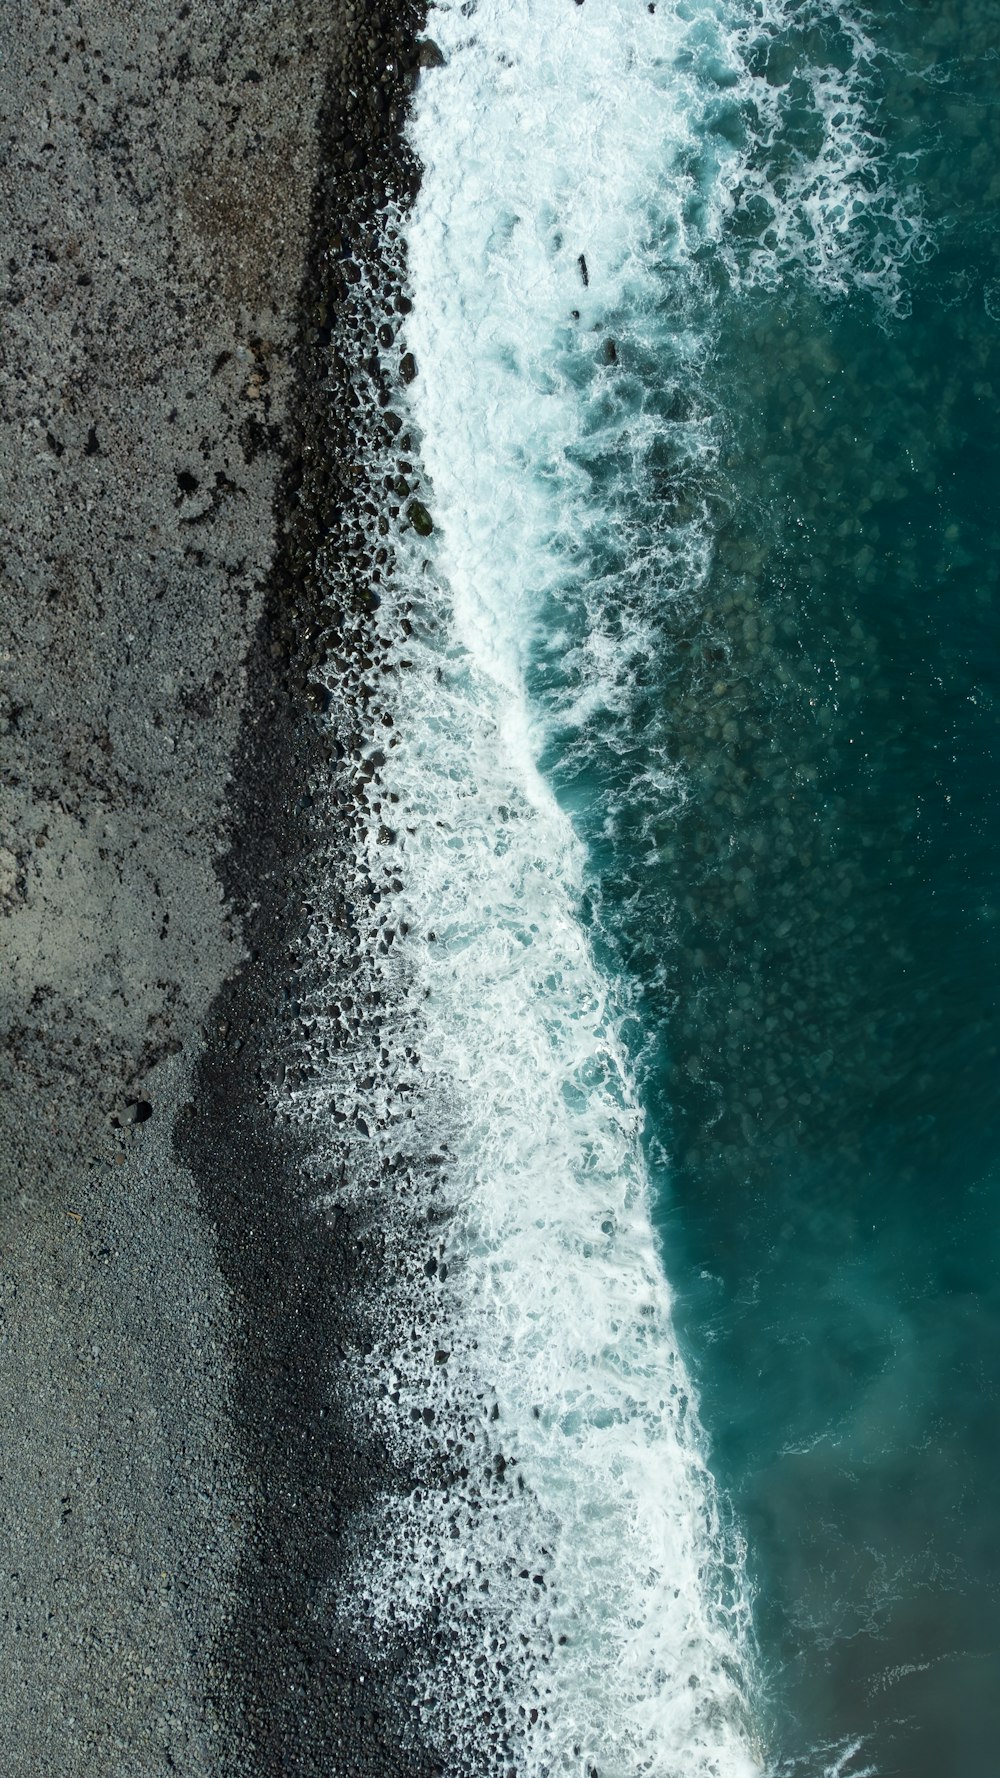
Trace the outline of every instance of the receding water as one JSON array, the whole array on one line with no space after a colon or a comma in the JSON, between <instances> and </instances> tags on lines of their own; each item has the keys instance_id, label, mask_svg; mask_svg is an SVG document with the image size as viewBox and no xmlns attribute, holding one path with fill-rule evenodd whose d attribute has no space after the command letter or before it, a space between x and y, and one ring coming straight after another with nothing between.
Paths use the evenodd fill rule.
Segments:
<instances>
[{"instance_id":1,"label":"receding water","mask_svg":"<svg viewBox=\"0 0 1000 1778\"><path fill-rule=\"evenodd\" d=\"M523 1623L572 1626L547 1675L553 1740L520 1770L585 1772L592 1753L603 1778L747 1771L989 1778L998 1744L1000 1541L993 1495L1000 1445L998 974L1000 827L995 823L1000 342L1000 11L994 3L855 9L849 5L484 2L431 15L447 59L422 82L413 134L427 171L411 232L414 458L405 473L435 514L434 538L402 543L399 593L416 626L388 776L399 797L411 938L400 950L422 1022L425 1065L459 1108L450 1137L472 1364L498 1396L552 1560L559 1607ZM713 1477L733 1511L731 1534L689 1422L687 1366L693 1372ZM489 1559L502 1568L519 1535L513 1508ZM751 1586L758 1660L744 1618Z\"/></svg>"}]
</instances>

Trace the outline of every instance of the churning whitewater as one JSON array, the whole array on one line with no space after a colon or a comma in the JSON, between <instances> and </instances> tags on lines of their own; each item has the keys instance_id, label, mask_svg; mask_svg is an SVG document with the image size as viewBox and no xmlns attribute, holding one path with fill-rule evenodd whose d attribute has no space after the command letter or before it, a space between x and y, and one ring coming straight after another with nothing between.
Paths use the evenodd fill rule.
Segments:
<instances>
[{"instance_id":1,"label":"churning whitewater","mask_svg":"<svg viewBox=\"0 0 1000 1778\"><path fill-rule=\"evenodd\" d=\"M793 259L829 288L874 281L893 302L893 267L916 225L881 181L878 141L864 120L865 37L857 24L841 31L842 52L812 71L818 146L767 158L782 129L780 85L753 79L748 52L783 28L781 13L589 0L581 7L524 0L434 10L429 27L443 57L421 80L410 130L424 182L406 232L411 310L405 334L415 360L401 498L421 494L396 540L378 614L388 667L396 669L391 742L372 792L371 869L378 874L388 798L398 854L394 943L380 963L394 1020L411 1035L421 1074L411 1116L437 1160L438 1268L449 1284L436 1384L436 1433L446 1441L456 1400L495 1429L493 1470L518 1484L482 1497L472 1480L446 1504L429 1490L382 1503L376 1595L420 1623L432 1573L437 1599L477 1599L478 1668L492 1664L511 1693L510 1764L521 1778L596 1771L604 1778L749 1778L766 1760L757 1729L750 1601L740 1538L715 1491L690 1381L673 1333L671 1296L650 1218L641 1100L624 1032L630 991L599 950L600 916L577 815L594 749L619 750L623 792L668 809L684 796L683 775L663 762L657 781L629 787L629 713L664 602L696 598L712 548L711 507L701 491L720 444L702 385L714 342L712 276L767 282ZM429 1671L425 1719L448 1770L462 1771L473 1670ZM397 1398L428 1401L420 1360L404 1341L392 1358ZM642 517L651 486L659 517Z\"/></svg>"}]
</instances>

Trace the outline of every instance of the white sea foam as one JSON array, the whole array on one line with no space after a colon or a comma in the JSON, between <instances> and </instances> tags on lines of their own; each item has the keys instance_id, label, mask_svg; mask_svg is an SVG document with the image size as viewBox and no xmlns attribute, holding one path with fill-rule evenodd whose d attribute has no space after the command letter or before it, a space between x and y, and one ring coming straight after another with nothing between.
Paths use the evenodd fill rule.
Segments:
<instances>
[{"instance_id":1,"label":"white sea foam","mask_svg":"<svg viewBox=\"0 0 1000 1778\"><path fill-rule=\"evenodd\" d=\"M741 1736L746 1608L738 1576L725 1572L726 1553L687 1380L670 1329L670 1299L651 1233L638 1141L639 1127L609 998L577 920L583 861L571 829L534 769L522 693L504 687L453 636L448 644L413 648L403 742L392 759L400 822L406 827L404 909L413 930L404 954L408 990L423 1016L421 1051L440 1140L444 1086L453 1214L447 1237L451 1315L448 1391L497 1402L497 1435L526 1485L498 1514L468 1521L467 1538L441 1550L439 1504L405 1507L405 1523L384 1530L390 1551L416 1548L414 1608L418 1615L425 1578L445 1561L458 1577L483 1561L503 1631L537 1642L537 1665L523 1703L544 1706L548 1736L518 1756L518 1771L586 1770L571 1752L575 1745L602 1772L750 1772ZM529 1558L544 1571L545 1596L512 1578ZM462 1693L453 1702L449 1736L460 1735ZM398 1609L400 1574L386 1579Z\"/></svg>"},{"instance_id":2,"label":"white sea foam","mask_svg":"<svg viewBox=\"0 0 1000 1778\"><path fill-rule=\"evenodd\" d=\"M777 286L794 270L829 295L841 295L856 286L871 290L890 312L906 309L908 263L925 259L931 247L912 160L904 179L900 165L892 166L880 130L880 87L885 70L864 9L834 0L758 0L730 14L737 62L732 81L747 129L739 176L728 183L732 213L753 221L742 252L730 241L722 249L735 281Z\"/></svg>"},{"instance_id":3,"label":"white sea foam","mask_svg":"<svg viewBox=\"0 0 1000 1778\"><path fill-rule=\"evenodd\" d=\"M521 4L439 16L435 23L449 65L426 84L413 132L426 177L408 238L415 308L407 336L421 369L412 404L439 532L431 545L401 542L395 595L419 610L394 711L397 742L384 773L402 840L401 922L410 932L392 951L393 986L419 1023L426 1107L449 1152L450 1365L438 1395L439 1425L447 1426L445 1396L494 1401L505 1456L525 1487L441 1540L439 1502L387 1506L385 1591L397 1612L409 1557L416 1619L429 1573L466 1577L483 1564L498 1625L520 1648L526 1695L516 1770L742 1776L757 1769L748 1724L749 1613L737 1541L724 1532L688 1380L671 1331L671 1302L650 1222L636 1106L613 998L592 957L580 915L585 853L536 765L542 739L524 686L527 657L547 607L571 597L592 527L606 524L572 450L606 430L608 457L647 447L639 386L620 392L592 361L610 315L659 301L663 254L687 258L689 181L671 177L678 156L697 148L695 121L645 13L595 8L587 18ZM582 665L566 721L590 721L625 688L631 659L644 648L642 602L624 603L610 627L574 626ZM449 1693L434 1675L444 1745L461 1742L462 1680ZM704 340L680 303L672 333L675 365L698 359ZM399 615L391 591L382 609L388 637ZM411 1367L401 1352L396 1365L405 1391ZM663 204L645 202L662 178Z\"/></svg>"},{"instance_id":4,"label":"white sea foam","mask_svg":"<svg viewBox=\"0 0 1000 1778\"><path fill-rule=\"evenodd\" d=\"M591 731L628 699L663 600L688 598L704 573L712 540L696 479L716 451L714 429L699 400L699 369L712 344L711 295L699 269L707 248L738 277L759 275L726 235L747 190L765 191L778 219L770 265L797 257L830 287L849 277L855 174L868 151L849 71L816 79L826 147L778 188L765 171L747 116L780 130L779 85L759 94L746 47L770 25L722 6L485 0L431 14L446 64L423 79L411 131L425 179L407 235L414 309L406 333L419 367L410 416L437 530L426 543L404 531L381 612L389 658L400 663L399 616L413 616L392 709L395 740L377 787L380 818L389 793L402 856L396 941L383 963L398 1016L418 1040L424 1088L412 1122L447 1158L448 1363L429 1384L408 1350L393 1356L402 1401L435 1399L439 1432L477 1402L490 1409L494 1446L524 1485L477 1500L476 1491L384 1503L382 1596L420 1621L429 1585L480 1584L498 1634L485 1648L517 1647L518 1778L597 1769L603 1778L748 1778L764 1761L754 1728L750 1606L739 1538L724 1524L690 1385L672 1330L671 1297L652 1229L637 1104L614 989L598 969L580 912L588 881L585 850L538 764L553 735ZM677 520L637 551L629 532L628 477L659 462ZM428 1675L427 1730L461 1768L463 1674ZM649 382L618 363L606 342L620 339L636 360L657 358L686 398L676 410L649 406ZM549 660L557 686L543 714L527 683ZM598 601L588 580L596 553L607 565ZM372 868L382 865L372 819Z\"/></svg>"}]
</instances>

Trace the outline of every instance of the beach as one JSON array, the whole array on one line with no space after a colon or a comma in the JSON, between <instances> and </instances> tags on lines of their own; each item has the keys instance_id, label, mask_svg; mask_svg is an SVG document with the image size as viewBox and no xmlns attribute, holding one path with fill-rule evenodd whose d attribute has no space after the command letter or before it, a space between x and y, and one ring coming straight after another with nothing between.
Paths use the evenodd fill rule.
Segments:
<instances>
[{"instance_id":1,"label":"beach","mask_svg":"<svg viewBox=\"0 0 1000 1778\"><path fill-rule=\"evenodd\" d=\"M14 7L4 23L4 256L2 677L2 1213L3 1569L0 1764L8 1775L325 1770L348 1692L326 1670L311 1682L330 1697L292 1748L306 1710L291 1678L297 1635L260 1564L279 1558L295 1598L317 1577L301 1572L302 1512L289 1505L273 1548L271 1456L310 1390L297 1357L275 1355L287 1322L305 1348L318 1337L299 1306L270 1291L271 1326L254 1279L301 1230L256 1225L249 1204L265 1150L268 1200L285 1202L261 1075L217 1059L275 1045L266 983L291 887L285 867L308 709L299 647L303 610L275 565L303 482L303 439L318 422L306 412L296 354L315 333L317 227L327 225L346 81L370 86L394 17L312 5L224 4L210 11L149 3L134 7ZM298 1456L298 1489L318 1508L308 1460ZM267 905L273 924L252 930L251 902ZM347 1770L387 1769L361 1755Z\"/></svg>"},{"instance_id":2,"label":"beach","mask_svg":"<svg viewBox=\"0 0 1000 1778\"><path fill-rule=\"evenodd\" d=\"M0 1766L8 1778L870 1778L980 1778L996 1747L997 1054L998 338L996 0L864 12L849 0L577 0L224 1L216 6L14 0L1 32L0 316Z\"/></svg>"}]
</instances>

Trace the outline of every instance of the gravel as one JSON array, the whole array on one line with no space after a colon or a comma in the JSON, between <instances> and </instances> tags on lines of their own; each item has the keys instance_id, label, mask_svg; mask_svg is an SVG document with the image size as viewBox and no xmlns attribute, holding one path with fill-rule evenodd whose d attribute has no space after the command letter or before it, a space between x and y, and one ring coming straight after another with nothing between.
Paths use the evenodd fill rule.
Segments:
<instances>
[{"instance_id":1,"label":"gravel","mask_svg":"<svg viewBox=\"0 0 1000 1778\"><path fill-rule=\"evenodd\" d=\"M215 1664L253 1506L253 1481L232 1428L231 1294L217 1267L215 1233L171 1144L176 1112L188 1099L211 1002L243 951L240 921L222 898L215 864L227 841L226 796L244 695L246 650L257 623L274 542L273 498L284 446L293 336L318 152L317 118L335 50L340 15L329 5L219 0L210 8L143 0L86 0L73 6L14 0L5 9L0 105L3 253L0 262L0 947L0 1551L0 1767L7 1778L139 1778L216 1770Z\"/></svg>"}]
</instances>

